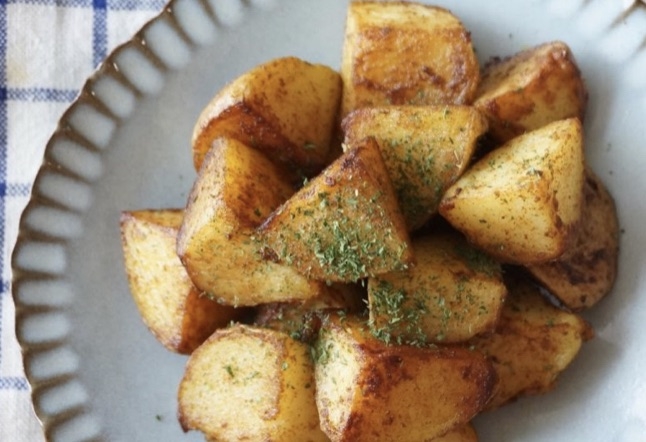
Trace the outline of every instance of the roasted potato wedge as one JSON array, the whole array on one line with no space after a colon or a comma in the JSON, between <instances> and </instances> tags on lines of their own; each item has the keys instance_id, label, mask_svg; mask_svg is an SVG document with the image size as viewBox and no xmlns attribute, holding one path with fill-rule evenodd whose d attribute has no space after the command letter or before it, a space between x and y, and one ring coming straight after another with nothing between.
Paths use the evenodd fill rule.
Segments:
<instances>
[{"instance_id":1,"label":"roasted potato wedge","mask_svg":"<svg viewBox=\"0 0 646 442\"><path fill-rule=\"evenodd\" d=\"M570 248L557 260L542 264L527 266L530 272L554 295L570 309L576 311L591 307L609 293L614 283L617 272L619 241L619 229L616 208L612 197L599 177L591 170L587 168L584 189L584 196L581 220L574 245Z\"/></svg>"},{"instance_id":2,"label":"roasted potato wedge","mask_svg":"<svg viewBox=\"0 0 646 442\"><path fill-rule=\"evenodd\" d=\"M537 46L523 51L509 58L489 64L484 69L474 105L486 115L490 123L490 135L499 142L503 143L523 133L537 129L553 121L575 117L583 121L588 98L586 87L580 71L569 47L564 42L556 41Z\"/></svg>"},{"instance_id":3,"label":"roasted potato wedge","mask_svg":"<svg viewBox=\"0 0 646 442\"><path fill-rule=\"evenodd\" d=\"M416 266L404 272L395 272L368 279L369 321L372 333L388 342L398 343L457 342L465 341L478 334L494 331L506 293L500 265L468 244L461 236L454 233L435 233L413 240L413 248L416 259Z\"/></svg>"},{"instance_id":4,"label":"roasted potato wedge","mask_svg":"<svg viewBox=\"0 0 646 442\"><path fill-rule=\"evenodd\" d=\"M316 404L312 361L308 346L292 339L286 334L267 329L261 329L240 325L217 331L190 356L178 393L180 422L185 430L199 430L211 441L328 441L320 428Z\"/></svg>"},{"instance_id":5,"label":"roasted potato wedge","mask_svg":"<svg viewBox=\"0 0 646 442\"><path fill-rule=\"evenodd\" d=\"M496 379L492 364L481 354L464 348L397 346L390 346L372 336L364 323L356 318L331 316L321 330L315 349L316 401L323 430L333 442L390 441L398 442L432 440L461 425L467 424L484 406L492 394Z\"/></svg>"},{"instance_id":6,"label":"roasted potato wedge","mask_svg":"<svg viewBox=\"0 0 646 442\"><path fill-rule=\"evenodd\" d=\"M353 111L343 120L343 128L345 135L344 145L346 148L369 136L374 137L379 145L403 215L410 231L418 229L436 213L439 202L444 191L463 173L470 161L479 139L487 130L487 122L483 115L472 107L452 105L439 105L437 106L394 106L379 108L364 108Z\"/></svg>"},{"instance_id":7,"label":"roasted potato wedge","mask_svg":"<svg viewBox=\"0 0 646 442\"><path fill-rule=\"evenodd\" d=\"M447 190L440 204L439 211L453 226L465 234L469 240L488 253L504 262L524 264L536 264L556 259L564 253L573 241L581 214L585 171L582 128L579 119L567 119L553 123L513 139L501 147L492 151L475 164Z\"/></svg>"},{"instance_id":8,"label":"roasted potato wedge","mask_svg":"<svg viewBox=\"0 0 646 442\"><path fill-rule=\"evenodd\" d=\"M345 282L354 282L365 277L407 268L413 261L409 237L385 166L376 141L370 138L364 140L345 153L273 213L258 230L267 249L265 255L294 268L309 278L322 281Z\"/></svg>"},{"instance_id":9,"label":"roasted potato wedge","mask_svg":"<svg viewBox=\"0 0 646 442\"><path fill-rule=\"evenodd\" d=\"M390 105L469 104L473 101L479 81L479 65L471 41L469 33L458 19L447 10L417 3L369 1L356 1L350 3L347 14L341 71L343 83L342 117L357 108Z\"/></svg>"},{"instance_id":10,"label":"roasted potato wedge","mask_svg":"<svg viewBox=\"0 0 646 442\"><path fill-rule=\"evenodd\" d=\"M125 267L131 293L143 321L158 341L171 351L188 354L196 348L218 328L226 326L230 321L238 319L245 311L221 305L208 298L192 284L176 253L176 240L178 230L183 218L183 210L164 209L166 210L144 210L123 212L120 221L122 244Z\"/></svg>"},{"instance_id":11,"label":"roasted potato wedge","mask_svg":"<svg viewBox=\"0 0 646 442\"><path fill-rule=\"evenodd\" d=\"M578 353L583 343L594 335L592 328L578 315L564 311L548 303L541 295L538 288L530 283L528 279L518 279L508 282L509 295L503 309L499 324L495 333L489 336L478 337L471 341L472 347L486 354L493 363L498 376L498 386L488 408L496 408L520 396L541 394L549 391L554 387L558 376L572 361Z\"/></svg>"},{"instance_id":12,"label":"roasted potato wedge","mask_svg":"<svg viewBox=\"0 0 646 442\"><path fill-rule=\"evenodd\" d=\"M442 436L432 439L432 442L478 442L478 437L475 428L470 424L465 424L454 429Z\"/></svg>"},{"instance_id":13,"label":"roasted potato wedge","mask_svg":"<svg viewBox=\"0 0 646 442\"><path fill-rule=\"evenodd\" d=\"M273 60L253 68L226 86L214 97L198 118L193 135L193 153L195 166L198 171L214 139L223 136L231 137L262 151L271 159L288 165L307 175L315 173L326 166L341 96L341 82L339 74L327 66L309 63L294 57L285 57Z\"/></svg>"},{"instance_id":14,"label":"roasted potato wedge","mask_svg":"<svg viewBox=\"0 0 646 442\"><path fill-rule=\"evenodd\" d=\"M292 268L262 258L262 244L255 237L254 229L276 208L293 194L293 189L287 182L279 169L260 152L233 139L220 138L215 141L205 161L191 192L177 241L177 251L192 281L197 287L222 303L237 306L246 306L269 302L276 302L310 298L318 295L327 289L326 284L308 280Z\"/></svg>"}]
</instances>

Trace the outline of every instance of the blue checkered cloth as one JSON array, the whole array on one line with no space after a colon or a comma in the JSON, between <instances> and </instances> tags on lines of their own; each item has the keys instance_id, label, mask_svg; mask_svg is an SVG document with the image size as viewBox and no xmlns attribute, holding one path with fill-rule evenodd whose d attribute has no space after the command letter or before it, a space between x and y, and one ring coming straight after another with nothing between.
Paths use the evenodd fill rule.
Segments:
<instances>
[{"instance_id":1,"label":"blue checkered cloth","mask_svg":"<svg viewBox=\"0 0 646 442\"><path fill-rule=\"evenodd\" d=\"M0 442L43 441L41 428L32 410L29 386L24 374L20 351L15 336L14 306L10 290L11 273L10 256L16 239L20 214L27 202L35 175L42 161L44 147L60 116L77 94L86 79L113 47L126 40L163 7L165 0L0 0L0 205L0 240L2 277L2 291L0 295Z\"/></svg>"}]
</instances>

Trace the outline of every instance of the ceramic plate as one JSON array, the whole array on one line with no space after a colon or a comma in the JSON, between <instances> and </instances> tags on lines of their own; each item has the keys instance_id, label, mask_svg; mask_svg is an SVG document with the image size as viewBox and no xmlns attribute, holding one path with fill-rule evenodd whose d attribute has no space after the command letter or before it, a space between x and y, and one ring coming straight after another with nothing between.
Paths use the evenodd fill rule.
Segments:
<instances>
[{"instance_id":1,"label":"ceramic plate","mask_svg":"<svg viewBox=\"0 0 646 442\"><path fill-rule=\"evenodd\" d=\"M176 420L176 391L186 358L166 352L145 328L130 296L122 265L118 216L123 209L182 207L194 178L189 141L194 121L211 96L229 80L257 64L279 56L291 55L339 68L347 1L174 0L160 15L111 56L86 85L80 97L65 114L47 149L31 200L22 219L20 238L14 254L14 296L17 306L17 328L36 409L51 440L74 441L90 438L130 441L202 440L200 434L183 434ZM452 9L470 30L480 59L509 54L538 43L561 38L572 47L591 92L586 124L587 159L616 197L622 231L620 273L613 293L585 316L595 328L598 336L586 345L550 395L522 400L474 421L482 441L637 441L646 433L646 349L643 322L646 315L646 228L645 178L646 102L646 9L617 0L460 0L435 2Z\"/></svg>"}]
</instances>

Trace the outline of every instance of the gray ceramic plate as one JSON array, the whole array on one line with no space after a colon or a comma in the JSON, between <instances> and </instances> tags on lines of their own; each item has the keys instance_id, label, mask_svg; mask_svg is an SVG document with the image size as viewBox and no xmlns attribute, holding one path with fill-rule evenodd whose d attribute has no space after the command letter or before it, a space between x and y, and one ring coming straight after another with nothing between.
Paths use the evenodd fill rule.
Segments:
<instances>
[{"instance_id":1,"label":"gray ceramic plate","mask_svg":"<svg viewBox=\"0 0 646 442\"><path fill-rule=\"evenodd\" d=\"M130 297L122 266L118 223L120 211L128 209L183 206L194 177L189 142L193 124L201 108L224 83L254 65L274 57L292 55L338 68L347 1L289 0L174 0L160 15L106 61L62 119L47 148L31 201L24 215L14 258L14 295L17 306L17 334L22 345L27 373L33 387L35 407L50 440L73 441L91 438L132 441L202 440L198 434L183 435L176 420L176 389L186 359L165 351L145 329ZM597 330L597 338L588 343L551 395L522 400L501 410L479 417L475 423L482 441L637 441L646 435L646 350L643 320L646 316L646 246L645 159L646 121L646 11L617 0L463 0L459 2L437 0L457 13L469 28L482 61L493 55L506 55L546 40L563 39L571 45L587 80L591 99L586 123L588 160L616 197L623 231L620 275L613 294L586 315Z\"/></svg>"}]
</instances>

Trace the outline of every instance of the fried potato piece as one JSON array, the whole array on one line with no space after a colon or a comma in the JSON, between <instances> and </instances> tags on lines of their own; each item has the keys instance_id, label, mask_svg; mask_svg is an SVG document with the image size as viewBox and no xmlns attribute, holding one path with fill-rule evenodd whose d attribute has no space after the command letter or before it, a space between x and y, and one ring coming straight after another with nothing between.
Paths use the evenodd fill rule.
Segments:
<instances>
[{"instance_id":1,"label":"fried potato piece","mask_svg":"<svg viewBox=\"0 0 646 442\"><path fill-rule=\"evenodd\" d=\"M176 253L176 242L177 232L183 217L182 210L163 209L165 210L144 210L123 212L120 221L122 243L125 266L131 293L143 321L155 337L168 349L174 352L188 354L196 348L218 328L226 326L231 321L240 318L245 311L221 305L208 298L192 284Z\"/></svg>"},{"instance_id":2,"label":"fried potato piece","mask_svg":"<svg viewBox=\"0 0 646 442\"><path fill-rule=\"evenodd\" d=\"M328 314L333 311L343 314L357 314L365 310L364 298L365 290L357 284L348 284L336 283L331 285L329 291L317 297L298 302L262 304L256 307L256 314L254 320L255 325L281 331L288 334L295 339L311 344L316 338L321 325L321 316Z\"/></svg>"},{"instance_id":3,"label":"fried potato piece","mask_svg":"<svg viewBox=\"0 0 646 442\"><path fill-rule=\"evenodd\" d=\"M371 332L385 341L397 343L458 342L465 341L478 334L494 331L506 293L506 288L503 282L500 265L468 244L460 235L453 233L437 233L413 239L413 248L416 258L416 266L404 272L395 272L368 279L368 294Z\"/></svg>"},{"instance_id":4,"label":"fried potato piece","mask_svg":"<svg viewBox=\"0 0 646 442\"><path fill-rule=\"evenodd\" d=\"M265 255L294 268L311 279L338 282L354 282L365 277L407 268L413 261L409 237L377 143L372 139L366 139L345 153L273 213L258 230L267 248Z\"/></svg>"},{"instance_id":5,"label":"fried potato piece","mask_svg":"<svg viewBox=\"0 0 646 442\"><path fill-rule=\"evenodd\" d=\"M477 162L454 184L446 192L440 204L439 211L453 226L465 234L469 240L486 252L504 262L524 264L533 264L546 262L560 257L573 241L580 218L583 197L584 167L583 138L581 124L578 119L567 119L553 123L513 139L501 147L491 152Z\"/></svg>"},{"instance_id":6,"label":"fried potato piece","mask_svg":"<svg viewBox=\"0 0 646 442\"><path fill-rule=\"evenodd\" d=\"M326 165L341 96L341 80L339 74L327 66L309 63L294 57L285 57L273 60L255 67L224 87L203 110L196 123L193 134L193 153L195 166L198 171L214 139L221 136L228 136L262 151L270 158L309 175L317 172Z\"/></svg>"},{"instance_id":7,"label":"fried potato piece","mask_svg":"<svg viewBox=\"0 0 646 442\"><path fill-rule=\"evenodd\" d=\"M493 138L503 143L525 132L537 129L553 121L575 117L583 121L588 99L588 95L583 78L572 53L566 43L555 41L530 48L501 61L490 64L484 68L474 106L485 113L490 123L490 131Z\"/></svg>"},{"instance_id":8,"label":"fried potato piece","mask_svg":"<svg viewBox=\"0 0 646 442\"><path fill-rule=\"evenodd\" d=\"M343 81L342 116L357 108L389 105L470 104L474 99L479 80L479 65L471 41L469 33L458 19L446 9L416 3L400 2L356 1L350 3L347 14L342 60L341 75Z\"/></svg>"},{"instance_id":9,"label":"fried potato piece","mask_svg":"<svg viewBox=\"0 0 646 442\"><path fill-rule=\"evenodd\" d=\"M315 349L316 401L323 430L333 442L390 441L400 442L430 440L466 423L482 409L492 394L496 378L492 365L482 354L462 348L436 347L390 346L372 336L364 323L357 318L331 316L321 330Z\"/></svg>"},{"instance_id":10,"label":"fried potato piece","mask_svg":"<svg viewBox=\"0 0 646 442\"><path fill-rule=\"evenodd\" d=\"M326 290L325 284L308 280L294 269L264 259L261 255L261 244L255 237L255 228L276 208L294 192L278 168L261 153L233 139L219 138L208 155L190 194L183 222L178 235L177 251L192 281L197 287L222 303L237 306L248 306L262 303L306 299L316 296Z\"/></svg>"},{"instance_id":11,"label":"fried potato piece","mask_svg":"<svg viewBox=\"0 0 646 442\"><path fill-rule=\"evenodd\" d=\"M432 106L394 106L379 108L363 108L352 112L342 121L345 134L344 147L352 146L364 137L373 136L378 142L403 215L410 231L418 229L436 213L439 202L444 191L464 172L477 146L477 139L487 131L487 121L481 113L472 107L452 105Z\"/></svg>"},{"instance_id":12,"label":"fried potato piece","mask_svg":"<svg viewBox=\"0 0 646 442\"><path fill-rule=\"evenodd\" d=\"M575 243L559 259L543 264L528 266L529 270L546 288L569 308L576 311L591 307L603 298L612 289L617 273L619 245L619 229L616 208L612 197L599 177L591 170L587 168L584 189L584 199L580 226L577 232Z\"/></svg>"},{"instance_id":13,"label":"fried potato piece","mask_svg":"<svg viewBox=\"0 0 646 442\"><path fill-rule=\"evenodd\" d=\"M474 427L470 424L465 424L454 429L442 436L432 439L432 442L478 442L478 437Z\"/></svg>"},{"instance_id":14,"label":"fried potato piece","mask_svg":"<svg viewBox=\"0 0 646 442\"><path fill-rule=\"evenodd\" d=\"M491 409L499 407L522 395L534 395L548 392L554 387L558 376L575 358L584 342L593 336L593 329L578 315L561 310L548 303L541 295L538 288L525 279L516 279L508 283L509 295L502 312L499 325L495 333L489 336L478 337L471 341L473 348L481 351L491 359L498 376L498 387L487 408Z\"/></svg>"},{"instance_id":15,"label":"fried potato piece","mask_svg":"<svg viewBox=\"0 0 646 442\"><path fill-rule=\"evenodd\" d=\"M227 329L219 330L194 352L188 362L178 393L180 422L185 431L194 429L203 432L209 441L232 441L236 440L259 441L328 441L319 426L319 420L315 402L313 367L308 346L292 339L288 335L268 329L261 329L240 325Z\"/></svg>"}]
</instances>

